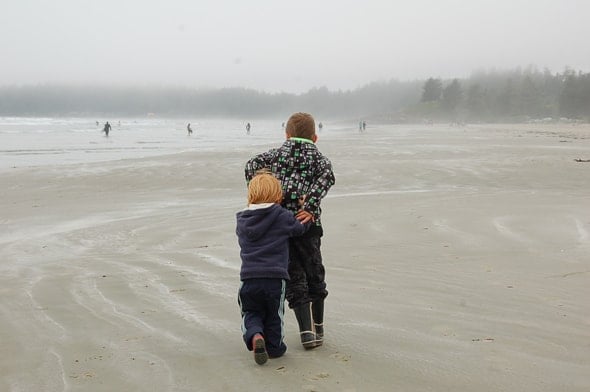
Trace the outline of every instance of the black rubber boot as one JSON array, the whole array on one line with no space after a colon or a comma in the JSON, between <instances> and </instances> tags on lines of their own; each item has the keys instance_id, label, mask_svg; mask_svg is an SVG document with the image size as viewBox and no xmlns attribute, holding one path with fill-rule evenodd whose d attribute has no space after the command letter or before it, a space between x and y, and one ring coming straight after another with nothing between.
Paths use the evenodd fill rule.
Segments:
<instances>
[{"instance_id":1,"label":"black rubber boot","mask_svg":"<svg viewBox=\"0 0 590 392\"><path fill-rule=\"evenodd\" d=\"M300 332L301 342L304 348L309 349L315 348L317 346L317 342L313 319L312 317L311 302L302 305L293 309L297 319L299 327Z\"/></svg>"},{"instance_id":2,"label":"black rubber boot","mask_svg":"<svg viewBox=\"0 0 590 392\"><path fill-rule=\"evenodd\" d=\"M312 302L312 313L316 335L316 341L317 341L316 345L319 346L323 344L324 328L323 324L324 308L324 299L319 299L321 300L316 300Z\"/></svg>"}]
</instances>

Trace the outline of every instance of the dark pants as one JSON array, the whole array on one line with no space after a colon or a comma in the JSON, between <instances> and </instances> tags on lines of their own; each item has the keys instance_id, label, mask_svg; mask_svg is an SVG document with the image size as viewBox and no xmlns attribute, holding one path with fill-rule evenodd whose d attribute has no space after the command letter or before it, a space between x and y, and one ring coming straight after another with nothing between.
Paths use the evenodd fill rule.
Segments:
<instances>
[{"instance_id":1,"label":"dark pants","mask_svg":"<svg viewBox=\"0 0 590 392\"><path fill-rule=\"evenodd\" d=\"M262 278L258 279L249 279L242 282L239 290L238 301L241 310L242 318L242 328L243 338L248 350L252 351L252 339L255 334L260 333L264 337L266 345L266 349L270 357L279 357L285 353L287 347L283 341L284 337L284 310L285 290L286 282L282 279L269 279Z\"/></svg>"},{"instance_id":2,"label":"dark pants","mask_svg":"<svg viewBox=\"0 0 590 392\"><path fill-rule=\"evenodd\" d=\"M312 229L302 236L298 237L294 237L289 240L289 270L290 280L287 284L286 296L290 308L295 308L307 303L317 300L324 299L328 294L325 281L325 271L322 261L321 250L320 252L322 231Z\"/></svg>"}]
</instances>

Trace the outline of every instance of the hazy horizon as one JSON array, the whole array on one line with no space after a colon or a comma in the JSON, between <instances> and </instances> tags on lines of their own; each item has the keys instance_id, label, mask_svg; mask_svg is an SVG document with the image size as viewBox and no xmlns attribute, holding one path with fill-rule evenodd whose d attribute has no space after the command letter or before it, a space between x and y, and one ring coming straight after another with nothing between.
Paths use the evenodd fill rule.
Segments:
<instances>
[{"instance_id":1,"label":"hazy horizon","mask_svg":"<svg viewBox=\"0 0 590 392\"><path fill-rule=\"evenodd\" d=\"M107 0L101 2L62 0L58 4L39 0L24 0L5 4L0 19L0 42L4 50L0 76L0 86L40 84L181 87L214 89L228 87L243 87L269 92L301 93L315 87L325 86L331 90L353 89L375 81L396 79L404 81L429 78L464 78L479 70L524 68L530 65L557 73L568 67L586 72L590 70L590 50L586 41L590 31L586 18L590 13L590 2L580 0L548 1L519 0L511 1L416 0L412 2L369 0L362 3L330 0L320 2L302 1L294 5L266 0L209 2L181 0L145 4L137 0L122 2Z\"/></svg>"}]
</instances>

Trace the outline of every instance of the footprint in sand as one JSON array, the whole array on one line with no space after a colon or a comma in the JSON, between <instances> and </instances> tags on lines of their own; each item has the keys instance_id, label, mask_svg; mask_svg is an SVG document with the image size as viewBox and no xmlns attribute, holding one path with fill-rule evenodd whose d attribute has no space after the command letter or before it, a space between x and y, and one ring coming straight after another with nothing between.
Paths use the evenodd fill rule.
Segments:
<instances>
[{"instance_id":1,"label":"footprint in sand","mask_svg":"<svg viewBox=\"0 0 590 392\"><path fill-rule=\"evenodd\" d=\"M351 356L347 354L337 352L337 353L330 355L330 357L341 362L348 362L351 358Z\"/></svg>"},{"instance_id":2,"label":"footprint in sand","mask_svg":"<svg viewBox=\"0 0 590 392\"><path fill-rule=\"evenodd\" d=\"M322 379L328 378L330 375L329 373L325 372L321 372L311 377L311 380L316 381Z\"/></svg>"}]
</instances>

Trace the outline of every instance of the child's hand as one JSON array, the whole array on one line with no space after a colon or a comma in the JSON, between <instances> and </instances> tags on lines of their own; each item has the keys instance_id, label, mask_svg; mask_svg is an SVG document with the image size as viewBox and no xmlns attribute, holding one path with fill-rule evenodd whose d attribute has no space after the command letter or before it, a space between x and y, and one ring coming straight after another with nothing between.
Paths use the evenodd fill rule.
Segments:
<instances>
[{"instance_id":1,"label":"child's hand","mask_svg":"<svg viewBox=\"0 0 590 392\"><path fill-rule=\"evenodd\" d=\"M301 196L298 200L299 207L303 207L306 199L306 195L302 195L304 196Z\"/></svg>"},{"instance_id":2,"label":"child's hand","mask_svg":"<svg viewBox=\"0 0 590 392\"><path fill-rule=\"evenodd\" d=\"M304 210L300 210L296 215L296 219L300 221L303 224L305 224L309 222L313 222L314 221L314 217L312 213L309 212Z\"/></svg>"}]
</instances>

